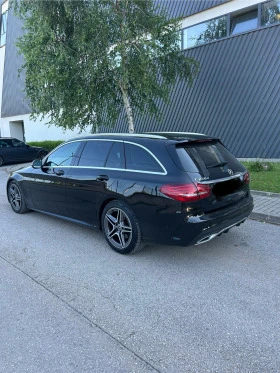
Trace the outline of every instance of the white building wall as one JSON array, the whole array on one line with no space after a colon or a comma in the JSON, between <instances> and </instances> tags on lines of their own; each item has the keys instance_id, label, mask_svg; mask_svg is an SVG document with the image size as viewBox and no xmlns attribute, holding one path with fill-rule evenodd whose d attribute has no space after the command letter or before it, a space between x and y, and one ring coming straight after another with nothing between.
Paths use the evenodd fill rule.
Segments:
<instances>
[{"instance_id":1,"label":"white building wall","mask_svg":"<svg viewBox=\"0 0 280 373\"><path fill-rule=\"evenodd\" d=\"M68 130L64 131L60 128L53 125L46 124L47 120L43 121L37 120L35 121L30 119L30 115L26 114L28 115L23 115L4 118L1 118L1 136L13 137L14 122L18 122L23 121L24 138L26 142L34 141L55 140L67 140L70 138L86 134L90 134L90 129L86 132L80 133L78 129L74 131Z\"/></svg>"}]
</instances>

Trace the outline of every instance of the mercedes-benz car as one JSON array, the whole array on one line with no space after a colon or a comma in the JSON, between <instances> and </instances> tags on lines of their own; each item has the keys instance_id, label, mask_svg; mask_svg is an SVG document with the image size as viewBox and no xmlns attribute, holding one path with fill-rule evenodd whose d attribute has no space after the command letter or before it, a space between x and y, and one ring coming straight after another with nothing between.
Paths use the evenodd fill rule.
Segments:
<instances>
[{"instance_id":1,"label":"mercedes-benz car","mask_svg":"<svg viewBox=\"0 0 280 373\"><path fill-rule=\"evenodd\" d=\"M0 167L5 163L16 163L27 162L32 161L37 158L43 158L49 151L41 147L37 147L31 146L15 138L9 137L0 137Z\"/></svg>"},{"instance_id":2,"label":"mercedes-benz car","mask_svg":"<svg viewBox=\"0 0 280 373\"><path fill-rule=\"evenodd\" d=\"M249 188L250 177L248 171L226 148L219 139L200 134L186 133L144 133L140 134L101 134L71 139L58 147L41 160L35 160L31 166L12 173L7 181L7 194L9 202L16 213L22 213L32 210L38 211L101 230L111 248L120 253L127 254L138 251L147 243L185 246L205 243L233 227L242 224L253 210L253 201Z\"/></svg>"}]
</instances>

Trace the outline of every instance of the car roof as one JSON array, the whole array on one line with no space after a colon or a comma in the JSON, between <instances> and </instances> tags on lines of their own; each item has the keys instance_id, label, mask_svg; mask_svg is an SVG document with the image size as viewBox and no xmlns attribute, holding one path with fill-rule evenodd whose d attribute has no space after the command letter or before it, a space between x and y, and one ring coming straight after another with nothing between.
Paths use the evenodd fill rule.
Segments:
<instances>
[{"instance_id":1,"label":"car roof","mask_svg":"<svg viewBox=\"0 0 280 373\"><path fill-rule=\"evenodd\" d=\"M79 140L96 139L114 139L130 141L134 140L149 139L169 141L173 143L186 142L201 140L215 139L214 137L210 137L204 134L187 132L145 132L141 133L135 133L131 134L127 133L101 133L70 139L69 141Z\"/></svg>"}]
</instances>

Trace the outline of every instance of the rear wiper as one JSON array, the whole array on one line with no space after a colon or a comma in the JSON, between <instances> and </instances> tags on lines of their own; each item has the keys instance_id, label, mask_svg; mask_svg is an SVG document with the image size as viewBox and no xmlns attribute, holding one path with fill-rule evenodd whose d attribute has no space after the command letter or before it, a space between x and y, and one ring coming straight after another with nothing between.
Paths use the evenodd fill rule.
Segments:
<instances>
[{"instance_id":1,"label":"rear wiper","mask_svg":"<svg viewBox=\"0 0 280 373\"><path fill-rule=\"evenodd\" d=\"M226 163L228 162L222 162L220 163L219 163L207 166L207 170L209 168L222 167L228 164Z\"/></svg>"}]
</instances>

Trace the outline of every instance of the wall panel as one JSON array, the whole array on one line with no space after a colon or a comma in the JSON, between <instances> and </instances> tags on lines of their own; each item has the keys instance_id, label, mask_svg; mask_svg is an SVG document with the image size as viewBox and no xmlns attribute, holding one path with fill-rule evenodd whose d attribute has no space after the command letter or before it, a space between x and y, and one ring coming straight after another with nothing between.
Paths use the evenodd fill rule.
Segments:
<instances>
[{"instance_id":1,"label":"wall panel","mask_svg":"<svg viewBox=\"0 0 280 373\"><path fill-rule=\"evenodd\" d=\"M162 130L167 131L191 131L204 133L221 138L227 147L238 157L257 157L280 158L280 34L280 25L233 37L185 51L185 55L193 57L200 62L201 70L198 77L192 87L187 87L183 82L179 82L171 93L170 98L170 105L162 106L164 117L163 121L159 123L153 118L148 116L141 117L138 115L136 121L136 128L137 132ZM120 122L117 130L126 131L126 125Z\"/></svg>"},{"instance_id":2,"label":"wall panel","mask_svg":"<svg viewBox=\"0 0 280 373\"><path fill-rule=\"evenodd\" d=\"M24 92L25 81L24 72L19 77L19 70L24 61L22 56L18 54L15 44L16 40L22 33L22 22L13 16L12 11L9 11L7 24L6 48L4 69L3 88L1 117L7 117L29 113L30 111Z\"/></svg>"}]
</instances>

